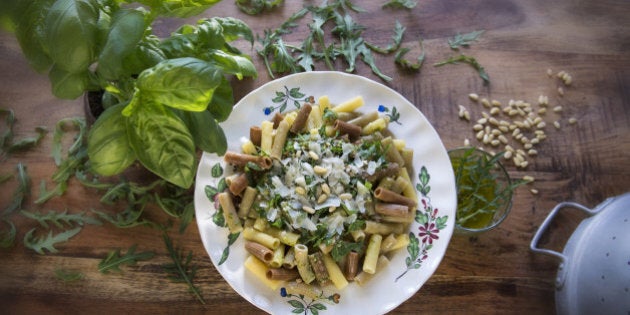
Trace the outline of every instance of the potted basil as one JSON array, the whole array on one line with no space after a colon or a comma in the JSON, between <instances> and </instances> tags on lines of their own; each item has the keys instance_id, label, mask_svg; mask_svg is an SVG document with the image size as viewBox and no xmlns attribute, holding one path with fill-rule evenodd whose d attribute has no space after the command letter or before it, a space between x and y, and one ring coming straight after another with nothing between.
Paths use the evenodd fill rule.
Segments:
<instances>
[{"instance_id":1,"label":"potted basil","mask_svg":"<svg viewBox=\"0 0 630 315\"><path fill-rule=\"evenodd\" d=\"M229 116L234 102L230 78L256 77L257 72L249 57L230 44L237 39L244 39L253 44L253 34L245 22L232 18L206 18L193 25L184 24L167 38L159 38L153 33L152 24L159 17L187 18L200 14L221 0L177 0L165 1L143 0L137 1L111 0L25 0L8 4L16 35L24 54L35 70L48 73L54 96L66 99L75 99L90 91L101 91L104 110L91 127L88 138L88 153L92 170L98 174L108 176L119 174L137 161L147 169L169 182L183 188L188 188L193 184L197 160L197 149L223 154L227 145L225 136L219 124Z\"/></svg>"}]
</instances>

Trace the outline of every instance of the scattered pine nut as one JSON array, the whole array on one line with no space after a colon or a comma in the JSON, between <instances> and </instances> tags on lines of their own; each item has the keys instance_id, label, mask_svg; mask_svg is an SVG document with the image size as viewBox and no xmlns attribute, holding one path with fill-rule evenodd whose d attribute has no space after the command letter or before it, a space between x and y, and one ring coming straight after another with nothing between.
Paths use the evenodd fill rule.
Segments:
<instances>
[{"instance_id":1,"label":"scattered pine nut","mask_svg":"<svg viewBox=\"0 0 630 315\"><path fill-rule=\"evenodd\" d=\"M568 122L570 123L568 124L573 124L577 123L577 119L573 117L571 117L572 118L569 118Z\"/></svg>"},{"instance_id":2,"label":"scattered pine nut","mask_svg":"<svg viewBox=\"0 0 630 315\"><path fill-rule=\"evenodd\" d=\"M478 94L474 93L470 93L468 96L470 100L477 102L479 99L479 98Z\"/></svg>"},{"instance_id":3,"label":"scattered pine nut","mask_svg":"<svg viewBox=\"0 0 630 315\"><path fill-rule=\"evenodd\" d=\"M530 192L534 195L536 195L540 192L536 189L532 188L531 190L530 188Z\"/></svg>"},{"instance_id":4,"label":"scattered pine nut","mask_svg":"<svg viewBox=\"0 0 630 315\"><path fill-rule=\"evenodd\" d=\"M564 89L562 87L558 87L557 92L558 90L558 94L561 96L564 96Z\"/></svg>"},{"instance_id":5,"label":"scattered pine nut","mask_svg":"<svg viewBox=\"0 0 630 315\"><path fill-rule=\"evenodd\" d=\"M527 182L529 182L530 183L535 181L533 180L535 180L533 176L528 175L524 175L522 179Z\"/></svg>"},{"instance_id":6,"label":"scattered pine nut","mask_svg":"<svg viewBox=\"0 0 630 315\"><path fill-rule=\"evenodd\" d=\"M559 122L560 121L554 121L553 124L556 129L560 129L561 127L561 126Z\"/></svg>"}]
</instances>

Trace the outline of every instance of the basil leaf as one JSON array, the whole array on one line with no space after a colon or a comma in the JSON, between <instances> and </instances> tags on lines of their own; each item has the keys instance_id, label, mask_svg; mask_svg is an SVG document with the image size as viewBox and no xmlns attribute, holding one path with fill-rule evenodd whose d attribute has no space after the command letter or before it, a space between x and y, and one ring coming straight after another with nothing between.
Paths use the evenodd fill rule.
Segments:
<instances>
[{"instance_id":1,"label":"basil leaf","mask_svg":"<svg viewBox=\"0 0 630 315\"><path fill-rule=\"evenodd\" d=\"M224 51L218 50L214 50L209 52L208 56L210 60L215 61L220 68L226 73L232 74L236 76L239 80L242 80L244 76L256 77L257 73L256 69L254 65L248 57L242 56L228 53Z\"/></svg>"},{"instance_id":2,"label":"basil leaf","mask_svg":"<svg viewBox=\"0 0 630 315\"><path fill-rule=\"evenodd\" d=\"M89 75L87 70L75 73L69 72L60 68L55 64L51 69L48 75L51 83L52 92L55 96L64 99L75 99L84 93L89 83Z\"/></svg>"},{"instance_id":3,"label":"basil leaf","mask_svg":"<svg viewBox=\"0 0 630 315\"><path fill-rule=\"evenodd\" d=\"M179 111L179 115L188 127L191 133L197 147L204 151L223 155L227 149L227 140L222 129L209 111L197 112Z\"/></svg>"},{"instance_id":4,"label":"basil leaf","mask_svg":"<svg viewBox=\"0 0 630 315\"><path fill-rule=\"evenodd\" d=\"M194 58L178 58L161 62L154 67L146 70L141 73L137 82L137 89L141 99L148 99L156 103L179 109L193 111L202 111L206 109L213 95L215 89L220 85L222 78L221 71L211 64L205 61Z\"/></svg>"},{"instance_id":5,"label":"basil leaf","mask_svg":"<svg viewBox=\"0 0 630 315\"><path fill-rule=\"evenodd\" d=\"M201 14L209 8L222 0L171 0L167 1L149 0L140 0L139 3L150 6L157 14L159 16L186 18Z\"/></svg>"},{"instance_id":6,"label":"basil leaf","mask_svg":"<svg viewBox=\"0 0 630 315\"><path fill-rule=\"evenodd\" d=\"M139 74L145 69L150 68L156 65L160 62L166 59L166 55L164 53L159 47L159 39L152 36L147 36L139 42L134 51L127 55L123 61L123 68L127 69L127 74Z\"/></svg>"},{"instance_id":7,"label":"basil leaf","mask_svg":"<svg viewBox=\"0 0 630 315\"><path fill-rule=\"evenodd\" d=\"M134 73L128 73L126 68L123 63L123 59L134 51L139 41L141 40L145 30L144 14L137 10L124 9L115 13L112 19L111 26L107 40L99 56L98 73L108 80L116 79L123 75L129 75Z\"/></svg>"},{"instance_id":8,"label":"basil leaf","mask_svg":"<svg viewBox=\"0 0 630 315\"><path fill-rule=\"evenodd\" d=\"M223 122L228 118L232 111L234 103L233 90L230 82L224 76L221 83L214 92L213 97L208 107L208 109L214 118L219 122Z\"/></svg>"},{"instance_id":9,"label":"basil leaf","mask_svg":"<svg viewBox=\"0 0 630 315\"><path fill-rule=\"evenodd\" d=\"M223 36L226 42L230 42L242 38L250 42L252 45L255 39L251 30L247 24L241 20L231 17L216 17L212 19L217 21L221 26L223 30Z\"/></svg>"},{"instance_id":10,"label":"basil leaf","mask_svg":"<svg viewBox=\"0 0 630 315\"><path fill-rule=\"evenodd\" d=\"M134 114L129 117L128 136L132 147L136 153L139 161L148 169L157 175L170 182L183 188L189 188L193 182L196 167L195 154L195 145L192 137L184 122L168 109L158 104L145 104L139 106Z\"/></svg>"},{"instance_id":11,"label":"basil leaf","mask_svg":"<svg viewBox=\"0 0 630 315\"><path fill-rule=\"evenodd\" d=\"M95 39L98 33L97 22L99 14L98 5L96 1L84 0L58 0L51 7L45 21L46 26L45 37L49 55L57 67L71 73L86 71L93 61L96 54L95 49L96 46Z\"/></svg>"},{"instance_id":12,"label":"basil leaf","mask_svg":"<svg viewBox=\"0 0 630 315\"><path fill-rule=\"evenodd\" d=\"M103 112L92 127L88 135L88 155L90 159L92 170L97 173L102 175L109 176L121 173L136 160L136 155L127 137L127 125L125 122L127 118L122 115L122 111L125 106L122 104L111 107Z\"/></svg>"},{"instance_id":13,"label":"basil leaf","mask_svg":"<svg viewBox=\"0 0 630 315\"><path fill-rule=\"evenodd\" d=\"M47 0L43 1L17 1L13 12L14 16L13 20L16 25L15 34L23 53L31 66L38 72L44 72L52 65L52 61L45 51L47 51L40 39L45 38L44 34L46 30L45 20L46 14L51 5L56 1L53 0Z\"/></svg>"}]
</instances>

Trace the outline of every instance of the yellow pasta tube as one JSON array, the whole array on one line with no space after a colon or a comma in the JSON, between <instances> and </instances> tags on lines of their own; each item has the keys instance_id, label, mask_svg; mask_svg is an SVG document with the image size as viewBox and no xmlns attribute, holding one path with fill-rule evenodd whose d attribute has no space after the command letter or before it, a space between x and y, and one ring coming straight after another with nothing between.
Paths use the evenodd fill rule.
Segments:
<instances>
[{"instance_id":1,"label":"yellow pasta tube","mask_svg":"<svg viewBox=\"0 0 630 315\"><path fill-rule=\"evenodd\" d=\"M390 234L382 240L380 250L381 253L385 253L391 251L394 246L397 242L397 240L394 234Z\"/></svg>"},{"instance_id":2,"label":"yellow pasta tube","mask_svg":"<svg viewBox=\"0 0 630 315\"><path fill-rule=\"evenodd\" d=\"M365 234L380 234L384 235L392 233L399 234L403 234L403 227L401 224L389 223L384 223L373 221L368 220L364 229Z\"/></svg>"},{"instance_id":3,"label":"yellow pasta tube","mask_svg":"<svg viewBox=\"0 0 630 315\"><path fill-rule=\"evenodd\" d=\"M337 289L340 290L344 288L349 284L345 277L338 265L333 259L330 255L326 254L323 258L324 263L328 272L330 281L334 284Z\"/></svg>"},{"instance_id":4,"label":"yellow pasta tube","mask_svg":"<svg viewBox=\"0 0 630 315\"><path fill-rule=\"evenodd\" d=\"M358 108L364 105L364 100L362 96L358 96L339 104L331 109L335 112L352 112Z\"/></svg>"},{"instance_id":5,"label":"yellow pasta tube","mask_svg":"<svg viewBox=\"0 0 630 315\"><path fill-rule=\"evenodd\" d=\"M322 116L318 105L313 105L308 117L306 127L307 125L307 129L316 129L320 128L323 123Z\"/></svg>"},{"instance_id":6,"label":"yellow pasta tube","mask_svg":"<svg viewBox=\"0 0 630 315\"><path fill-rule=\"evenodd\" d=\"M328 96L326 95L324 95L319 97L317 103L319 107L321 117L322 115L322 118L326 110L331 108L331 104Z\"/></svg>"},{"instance_id":7,"label":"yellow pasta tube","mask_svg":"<svg viewBox=\"0 0 630 315\"><path fill-rule=\"evenodd\" d=\"M370 274L366 272L361 272L355 277L354 281L358 284L362 286L366 284L374 275L375 274ZM386 267L389 263L389 259L384 255L380 255L378 259L376 269L377 272L381 270Z\"/></svg>"},{"instance_id":8,"label":"yellow pasta tube","mask_svg":"<svg viewBox=\"0 0 630 315\"><path fill-rule=\"evenodd\" d=\"M408 234L403 233L396 236L396 243L391 246L393 247L390 247L390 250L396 250L402 248L406 248L409 243L410 239Z\"/></svg>"},{"instance_id":9,"label":"yellow pasta tube","mask_svg":"<svg viewBox=\"0 0 630 315\"><path fill-rule=\"evenodd\" d=\"M285 251L285 246L280 245L273 252L273 256L269 264L273 268L280 268L282 265L284 259Z\"/></svg>"},{"instance_id":10,"label":"yellow pasta tube","mask_svg":"<svg viewBox=\"0 0 630 315\"><path fill-rule=\"evenodd\" d=\"M387 150L386 152L386 156L388 161L396 163L401 167L403 167L405 162L397 148L396 148L392 138L391 137L387 137L381 140L381 142L382 146Z\"/></svg>"},{"instance_id":11,"label":"yellow pasta tube","mask_svg":"<svg viewBox=\"0 0 630 315\"><path fill-rule=\"evenodd\" d=\"M224 218L230 232L230 233L234 233L241 232L243 229L242 224L238 216L237 212L233 203L232 198L228 192L223 192L218 194L218 200L221 207L223 211Z\"/></svg>"},{"instance_id":12,"label":"yellow pasta tube","mask_svg":"<svg viewBox=\"0 0 630 315\"><path fill-rule=\"evenodd\" d=\"M374 234L370 237L366 251L362 269L365 273L374 274L376 270L377 261L379 256L382 239L382 235L378 234Z\"/></svg>"},{"instance_id":13,"label":"yellow pasta tube","mask_svg":"<svg viewBox=\"0 0 630 315\"><path fill-rule=\"evenodd\" d=\"M242 234L245 240L253 241L261 244L273 250L280 246L280 240L270 235L263 232L258 231L251 227L246 227L248 228L244 228Z\"/></svg>"},{"instance_id":14,"label":"yellow pasta tube","mask_svg":"<svg viewBox=\"0 0 630 315\"><path fill-rule=\"evenodd\" d=\"M247 186L249 187L246 187L243 193L242 199L239 205L238 216L241 218L246 218L250 211L257 194L257 190L251 186Z\"/></svg>"},{"instance_id":15,"label":"yellow pasta tube","mask_svg":"<svg viewBox=\"0 0 630 315\"><path fill-rule=\"evenodd\" d=\"M257 278L264 284L272 290L277 290L283 285L284 281L275 280L271 280L267 278L267 272L269 269L267 265L255 257L250 255L245 261L244 266L248 270Z\"/></svg>"},{"instance_id":16,"label":"yellow pasta tube","mask_svg":"<svg viewBox=\"0 0 630 315\"><path fill-rule=\"evenodd\" d=\"M254 223L253 228L258 231L265 232L267 229L269 225L267 219L263 217L258 217L260 218L256 218Z\"/></svg>"},{"instance_id":17,"label":"yellow pasta tube","mask_svg":"<svg viewBox=\"0 0 630 315\"><path fill-rule=\"evenodd\" d=\"M367 135L375 133L375 132L383 130L387 128L388 122L386 119L381 117L376 120L369 123L365 126L363 127L362 132L363 135Z\"/></svg>"},{"instance_id":18,"label":"yellow pasta tube","mask_svg":"<svg viewBox=\"0 0 630 315\"><path fill-rule=\"evenodd\" d=\"M294 247L289 247L286 251L283 260L282 267L286 269L291 269L295 267L296 266L294 250Z\"/></svg>"},{"instance_id":19,"label":"yellow pasta tube","mask_svg":"<svg viewBox=\"0 0 630 315\"><path fill-rule=\"evenodd\" d=\"M244 154L255 155L257 154L257 150L255 145L254 144L251 140L246 140L241 146L241 150Z\"/></svg>"},{"instance_id":20,"label":"yellow pasta tube","mask_svg":"<svg viewBox=\"0 0 630 315\"><path fill-rule=\"evenodd\" d=\"M299 234L287 231L271 227L273 228L266 228L265 232L279 239L281 243L291 246L294 246L297 242L300 236Z\"/></svg>"},{"instance_id":21,"label":"yellow pasta tube","mask_svg":"<svg viewBox=\"0 0 630 315\"><path fill-rule=\"evenodd\" d=\"M279 124L274 137L270 155L274 159L281 159L282 157L283 150L289 130L289 124L283 119Z\"/></svg>"},{"instance_id":22,"label":"yellow pasta tube","mask_svg":"<svg viewBox=\"0 0 630 315\"><path fill-rule=\"evenodd\" d=\"M263 121L261 125L261 144L260 146L262 151L267 153L268 155L271 151L273 139L273 123L269 121Z\"/></svg>"},{"instance_id":23,"label":"yellow pasta tube","mask_svg":"<svg viewBox=\"0 0 630 315\"><path fill-rule=\"evenodd\" d=\"M296 244L294 247L294 252L296 265L299 273L304 283L309 284L315 280L315 274L310 265L308 257L308 249L305 245L301 244Z\"/></svg>"}]
</instances>

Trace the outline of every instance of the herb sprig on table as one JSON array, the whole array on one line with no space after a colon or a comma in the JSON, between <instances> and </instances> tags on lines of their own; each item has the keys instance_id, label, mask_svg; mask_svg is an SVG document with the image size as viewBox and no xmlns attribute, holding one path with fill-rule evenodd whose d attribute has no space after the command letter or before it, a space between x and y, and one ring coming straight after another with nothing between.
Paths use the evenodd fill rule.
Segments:
<instances>
[{"instance_id":1,"label":"herb sprig on table","mask_svg":"<svg viewBox=\"0 0 630 315\"><path fill-rule=\"evenodd\" d=\"M317 62L322 62L330 69L334 69L333 62L340 58L346 65L345 72L355 72L357 61L361 61L369 67L375 75L385 81L392 81L391 77L382 72L376 63L373 53L388 54L400 51L396 57L396 62L412 70L418 70L422 64L421 60L414 66L410 66L412 63L403 59L404 55L409 49L402 51L401 46L405 29L397 20L393 30L392 43L384 48L366 41L363 36L364 26L355 21L351 13L357 14L366 11L360 7L347 0L338 0L324 3L320 6L308 6L294 13L275 30L265 30L262 37L258 36L258 41L261 47L256 51L262 59L271 78L280 73L293 73L314 70ZM297 22L310 13L312 23L307 24L309 31L306 37L296 45L287 43L282 36L292 33L293 29L299 26ZM332 42L326 42L327 36L324 25L330 25L332 38Z\"/></svg>"}]
</instances>

